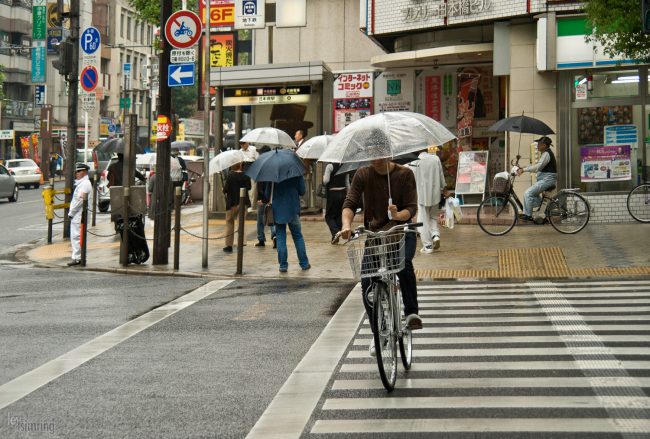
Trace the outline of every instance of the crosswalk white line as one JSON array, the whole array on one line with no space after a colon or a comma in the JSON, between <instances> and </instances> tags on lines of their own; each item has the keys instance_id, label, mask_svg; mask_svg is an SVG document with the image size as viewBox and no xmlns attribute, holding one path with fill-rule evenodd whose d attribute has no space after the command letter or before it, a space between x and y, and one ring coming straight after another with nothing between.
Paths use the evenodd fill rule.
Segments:
<instances>
[{"instance_id":1,"label":"crosswalk white line","mask_svg":"<svg viewBox=\"0 0 650 439\"><path fill-rule=\"evenodd\" d=\"M490 337L420 337L416 335L413 339L413 344L417 345L440 344L492 344L515 343L564 343L564 338L559 335L531 336L518 336L514 335ZM597 335L599 340L605 342L650 342L650 337L647 335ZM371 338L368 334L368 337L357 337L354 341L353 346L367 346L370 342ZM592 336L581 337L574 336L573 341L590 341Z\"/></svg>"},{"instance_id":2,"label":"crosswalk white line","mask_svg":"<svg viewBox=\"0 0 650 439\"><path fill-rule=\"evenodd\" d=\"M634 370L646 370L650 369L650 361L629 361L610 361L594 362L579 367L575 361L517 361L511 362L507 361L499 362L454 362L422 363L414 362L411 369L412 372L438 372L461 371L509 371L522 370L526 371L535 370L567 370L592 369L615 370L622 368ZM375 363L347 363L342 365L341 372L346 373L377 373L377 366Z\"/></svg>"},{"instance_id":3,"label":"crosswalk white line","mask_svg":"<svg viewBox=\"0 0 650 439\"><path fill-rule=\"evenodd\" d=\"M481 289L460 291L452 290L444 290L425 288L418 288L418 294L464 297L474 295L487 296L498 295L494 293L511 294L530 294L535 292L528 288L516 287L518 288L506 288L495 290L489 290ZM646 286L630 286L594 287L585 288L573 287L562 288L562 292L570 295L584 293L591 293L592 291L596 294L603 294L607 293L624 294L629 292L650 293L650 285Z\"/></svg>"},{"instance_id":4,"label":"crosswalk white line","mask_svg":"<svg viewBox=\"0 0 650 439\"><path fill-rule=\"evenodd\" d=\"M602 347L573 347L549 348L545 347L533 348L529 347L523 348L499 348L477 349L415 349L412 355L416 358L421 357L475 357L498 356L542 356L581 355L598 354L602 353ZM612 347L607 350L615 355L650 355L650 347L646 348L636 347ZM369 354L365 351L357 350L351 350L348 355L349 358L367 358Z\"/></svg>"},{"instance_id":5,"label":"crosswalk white line","mask_svg":"<svg viewBox=\"0 0 650 439\"><path fill-rule=\"evenodd\" d=\"M447 290L462 291L474 290L478 289L483 290L503 290L509 288L517 288L525 290L520 283L501 283L475 282L477 283L465 284L448 283L418 284L418 290L434 290L443 291ZM566 287L570 288L575 287L579 288L584 287L593 287L598 288L612 286L631 286L650 287L650 280L617 280L613 281L603 281L565 282L560 282L563 288Z\"/></svg>"},{"instance_id":6,"label":"crosswalk white line","mask_svg":"<svg viewBox=\"0 0 650 439\"><path fill-rule=\"evenodd\" d=\"M508 308L501 309L497 308L468 310L461 311L456 309L433 309L429 307L423 307L418 314L421 316L426 315L436 316L439 315L446 315L461 316L467 314L480 314L484 315L497 314L537 314L542 315L562 313L566 313L570 311L554 310L546 313L542 312L540 308L532 308L532 307L512 309ZM636 306L634 307L616 307L615 309L611 307L591 307L583 310L581 314L588 313L605 313L609 314L627 312L634 312L638 313L650 311L650 306ZM650 320L650 315L646 317ZM575 305L573 308L577 308Z\"/></svg>"},{"instance_id":7,"label":"crosswalk white line","mask_svg":"<svg viewBox=\"0 0 650 439\"><path fill-rule=\"evenodd\" d=\"M435 327L425 326L422 330L418 330L418 334L462 333L464 332L485 333L506 332L508 333L541 331L546 332L551 331L560 333L566 331L561 328L550 325L540 325L512 326L505 325L501 326L469 326L447 327ZM595 331L602 331L625 330L626 332L641 331L650 331L650 325L618 325L596 324L591 324ZM369 328L359 330L359 334L366 335L372 334Z\"/></svg>"},{"instance_id":8,"label":"crosswalk white line","mask_svg":"<svg viewBox=\"0 0 650 439\"><path fill-rule=\"evenodd\" d=\"M484 306L492 304L501 306L510 305L537 305L538 301L533 298L527 298L519 300L509 301L484 299L479 301L444 300L431 299L425 298L422 299L418 298L418 302L424 305L429 304L436 306L451 306L455 305L460 308L470 306ZM617 304L621 303L630 304L634 303L650 305L650 297L636 299L611 297L607 299L579 299L567 298L566 302L572 304Z\"/></svg>"},{"instance_id":9,"label":"crosswalk white line","mask_svg":"<svg viewBox=\"0 0 650 439\"><path fill-rule=\"evenodd\" d=\"M490 301L508 299L535 299L534 293L506 294L490 294L492 295L476 294L461 295L447 294L443 295L439 294L430 294L418 292L418 299L429 300L461 300L465 301L470 300L485 300ZM650 298L650 291L632 291L620 292L615 294L607 291L601 291L599 292L590 293L583 292L567 295L567 298L576 300L583 299L600 298L598 297L608 298L613 296L617 298L621 296L627 297L643 297Z\"/></svg>"},{"instance_id":10,"label":"crosswalk white line","mask_svg":"<svg viewBox=\"0 0 650 439\"><path fill-rule=\"evenodd\" d=\"M329 398L323 406L323 410L370 410L393 409L441 409L464 408L576 408L584 409L591 408L617 408L622 402L627 407L632 407L642 409L650 408L650 397L629 397L619 396L615 398L611 397L581 396L574 395L570 396L541 396L537 395L531 396L473 396L443 397L357 398Z\"/></svg>"},{"instance_id":11,"label":"crosswalk white line","mask_svg":"<svg viewBox=\"0 0 650 439\"><path fill-rule=\"evenodd\" d=\"M492 378L494 377L468 378L407 378L399 381L399 387L405 389L447 389L502 388L582 388L605 387L624 387L627 382L627 378L603 376L589 379L582 377L536 377L532 378L522 377ZM332 390L383 389L383 385L379 379L361 379L359 380L337 380L333 383ZM639 386L650 387L650 377L636 377L635 379Z\"/></svg>"},{"instance_id":12,"label":"crosswalk white line","mask_svg":"<svg viewBox=\"0 0 650 439\"><path fill-rule=\"evenodd\" d=\"M454 418L446 419L437 418L433 419L370 419L348 420L317 420L311 432L317 434L354 433L454 433L486 433L490 432L513 433L524 432L543 433L548 432L589 433L600 432L605 433L632 432L647 433L650 429L650 420L637 420L633 429L625 429L617 419L589 418L574 419L560 418Z\"/></svg>"}]
</instances>

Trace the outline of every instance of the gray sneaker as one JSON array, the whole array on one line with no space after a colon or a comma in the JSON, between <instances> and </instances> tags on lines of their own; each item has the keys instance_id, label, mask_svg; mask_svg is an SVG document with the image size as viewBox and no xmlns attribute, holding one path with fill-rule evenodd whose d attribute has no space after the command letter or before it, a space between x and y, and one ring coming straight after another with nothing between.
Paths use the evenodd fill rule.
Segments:
<instances>
[{"instance_id":1,"label":"gray sneaker","mask_svg":"<svg viewBox=\"0 0 650 439\"><path fill-rule=\"evenodd\" d=\"M407 316L406 320L406 324L409 330L418 330L423 328L423 326L421 318L416 314L411 314Z\"/></svg>"}]
</instances>

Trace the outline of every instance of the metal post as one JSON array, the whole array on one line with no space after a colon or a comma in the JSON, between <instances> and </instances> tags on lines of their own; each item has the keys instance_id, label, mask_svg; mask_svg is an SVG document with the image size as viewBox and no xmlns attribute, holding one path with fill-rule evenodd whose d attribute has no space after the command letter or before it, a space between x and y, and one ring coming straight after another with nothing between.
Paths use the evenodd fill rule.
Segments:
<instances>
[{"instance_id":1,"label":"metal post","mask_svg":"<svg viewBox=\"0 0 650 439\"><path fill-rule=\"evenodd\" d=\"M96 169L93 187L93 191L92 212L92 226L95 227L96 225L97 199L98 191L99 175L97 171Z\"/></svg>"},{"instance_id":2,"label":"metal post","mask_svg":"<svg viewBox=\"0 0 650 439\"><path fill-rule=\"evenodd\" d=\"M70 34L67 40L71 43L72 51L72 64L70 69L70 73L67 78L68 86L68 120L66 154L67 161L65 174L66 178L66 183L65 187L71 189L65 196L66 203L70 203L72 199L72 190L75 178L75 167L76 155L78 103L79 51L80 9L80 0L70 0ZM65 208L64 215L64 227L63 234L64 238L70 238L70 219L68 215L69 208Z\"/></svg>"},{"instance_id":3,"label":"metal post","mask_svg":"<svg viewBox=\"0 0 650 439\"><path fill-rule=\"evenodd\" d=\"M124 187L123 189L124 193L123 202L122 216L123 226L121 239L120 244L120 265L127 266L129 262L129 256L128 258L129 250L128 246L129 224L129 214L130 192L130 187Z\"/></svg>"},{"instance_id":4,"label":"metal post","mask_svg":"<svg viewBox=\"0 0 650 439\"><path fill-rule=\"evenodd\" d=\"M173 269L177 272L179 269L180 243L181 214L181 187L175 187L174 202L175 223L174 228L174 256Z\"/></svg>"},{"instance_id":5,"label":"metal post","mask_svg":"<svg viewBox=\"0 0 650 439\"><path fill-rule=\"evenodd\" d=\"M204 238L202 244L202 267L207 269L208 263L208 242L207 238L209 234L209 192L210 188L209 179L209 162L210 158L209 154L210 146L210 47L210 7L207 3L204 12L204 28L203 71L204 109L204 142L205 148L204 152L203 175L203 202L202 229Z\"/></svg>"},{"instance_id":6,"label":"metal post","mask_svg":"<svg viewBox=\"0 0 650 439\"><path fill-rule=\"evenodd\" d=\"M52 244L53 230L53 221L52 219L48 219L47 241L48 244Z\"/></svg>"},{"instance_id":7,"label":"metal post","mask_svg":"<svg viewBox=\"0 0 650 439\"><path fill-rule=\"evenodd\" d=\"M245 222L246 212L245 200L247 190L244 188L240 188L240 200L238 209L238 237L237 268L236 274L242 274L243 261L244 233Z\"/></svg>"},{"instance_id":8,"label":"metal post","mask_svg":"<svg viewBox=\"0 0 650 439\"><path fill-rule=\"evenodd\" d=\"M86 266L86 259L87 237L87 233L88 217L87 213L88 209L88 194L83 192L82 212L80 236L81 243L81 266Z\"/></svg>"}]
</instances>

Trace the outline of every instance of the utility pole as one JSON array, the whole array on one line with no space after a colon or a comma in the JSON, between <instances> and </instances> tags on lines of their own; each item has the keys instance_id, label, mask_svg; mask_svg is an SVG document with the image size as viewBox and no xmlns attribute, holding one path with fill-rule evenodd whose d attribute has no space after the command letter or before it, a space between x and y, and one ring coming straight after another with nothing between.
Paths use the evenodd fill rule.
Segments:
<instances>
[{"instance_id":1,"label":"utility pole","mask_svg":"<svg viewBox=\"0 0 650 439\"><path fill-rule=\"evenodd\" d=\"M171 140L168 138L158 142L156 157L156 181L155 185L156 207L154 213L154 236L153 265L163 265L168 264L168 251L170 242L171 220L169 212L171 195L170 164ZM162 50L159 69L159 94L160 98L158 116L166 116L169 121L173 121L171 109L171 91L167 81L167 73L170 60L171 45L166 39L165 33L161 31ZM163 29L172 12L172 0L162 0L161 18L160 22Z\"/></svg>"},{"instance_id":2,"label":"utility pole","mask_svg":"<svg viewBox=\"0 0 650 439\"><path fill-rule=\"evenodd\" d=\"M209 198L208 198L210 186L209 180L210 140L210 58L210 3L206 2L203 19L205 24L203 54L203 63L202 67L203 71L204 111L204 144L205 148L204 152L203 175L203 225L202 229L204 238L202 244L202 267L207 269L208 263L208 242L207 238L209 235Z\"/></svg>"},{"instance_id":3,"label":"utility pole","mask_svg":"<svg viewBox=\"0 0 650 439\"><path fill-rule=\"evenodd\" d=\"M68 117L67 140L66 150L67 162L65 174L66 180L65 188L70 190L65 196L66 203L70 203L72 199L72 190L75 178L77 130L78 101L79 53L80 9L80 0L70 0L70 11L68 16L70 20L70 34L68 39L72 53L71 58L72 58L69 75L67 76L68 88ZM68 216L68 207L64 212L64 229L63 234L64 238L70 238L70 220ZM63 2L59 0L59 11L63 16Z\"/></svg>"}]
</instances>

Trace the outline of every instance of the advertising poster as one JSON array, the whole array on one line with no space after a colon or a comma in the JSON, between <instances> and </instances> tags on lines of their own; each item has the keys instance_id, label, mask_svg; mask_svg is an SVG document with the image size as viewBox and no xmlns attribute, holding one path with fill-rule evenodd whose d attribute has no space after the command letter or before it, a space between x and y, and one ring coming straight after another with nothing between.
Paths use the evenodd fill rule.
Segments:
<instances>
[{"instance_id":1,"label":"advertising poster","mask_svg":"<svg viewBox=\"0 0 650 439\"><path fill-rule=\"evenodd\" d=\"M234 66L234 55L235 51L234 34L210 34L210 67L229 67Z\"/></svg>"},{"instance_id":2,"label":"advertising poster","mask_svg":"<svg viewBox=\"0 0 650 439\"><path fill-rule=\"evenodd\" d=\"M372 72L360 72L358 73L343 73L336 75L333 85L333 113L333 118L334 132L338 132L346 126L371 114L372 114L373 76Z\"/></svg>"},{"instance_id":3,"label":"advertising poster","mask_svg":"<svg viewBox=\"0 0 650 439\"><path fill-rule=\"evenodd\" d=\"M629 145L633 149L638 149L638 129L636 125L631 125L609 125L604 127L604 145Z\"/></svg>"},{"instance_id":4,"label":"advertising poster","mask_svg":"<svg viewBox=\"0 0 650 439\"><path fill-rule=\"evenodd\" d=\"M459 151L458 167L455 190L455 194L483 194L485 187L487 173L488 151Z\"/></svg>"},{"instance_id":5,"label":"advertising poster","mask_svg":"<svg viewBox=\"0 0 650 439\"><path fill-rule=\"evenodd\" d=\"M414 105L413 99L415 75L413 71L388 71L381 73L374 81L375 94L374 113L394 111L413 111Z\"/></svg>"},{"instance_id":6,"label":"advertising poster","mask_svg":"<svg viewBox=\"0 0 650 439\"><path fill-rule=\"evenodd\" d=\"M428 71L418 76L417 84L418 90L417 96L418 96L417 111L430 117L438 121L447 127L452 127L456 125L456 96L454 91L455 85L455 74L451 73L433 73L433 71Z\"/></svg>"},{"instance_id":7,"label":"advertising poster","mask_svg":"<svg viewBox=\"0 0 650 439\"><path fill-rule=\"evenodd\" d=\"M472 130L477 90L479 80L480 76L472 74L460 74L458 77L458 89L457 127L458 147L459 151L464 151L471 150L472 142Z\"/></svg>"},{"instance_id":8,"label":"advertising poster","mask_svg":"<svg viewBox=\"0 0 650 439\"><path fill-rule=\"evenodd\" d=\"M30 136L26 136L24 137L20 137L20 145L22 153L22 158L31 158L30 151Z\"/></svg>"},{"instance_id":9,"label":"advertising poster","mask_svg":"<svg viewBox=\"0 0 650 439\"><path fill-rule=\"evenodd\" d=\"M631 179L631 149L630 145L602 145L604 146L581 147L581 182L595 182L622 181Z\"/></svg>"}]
</instances>

